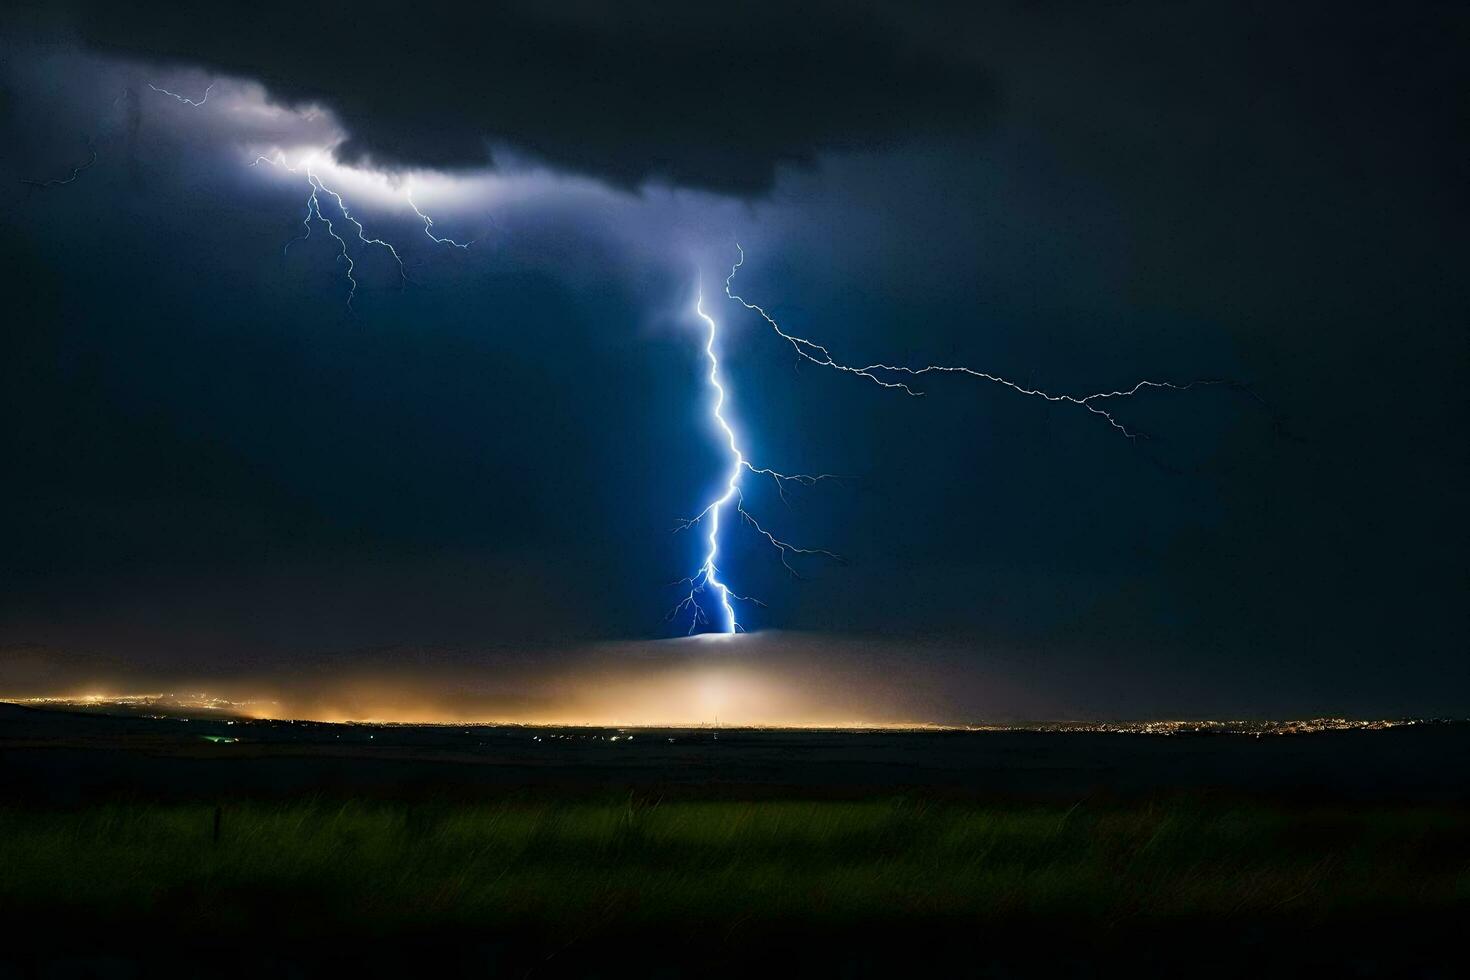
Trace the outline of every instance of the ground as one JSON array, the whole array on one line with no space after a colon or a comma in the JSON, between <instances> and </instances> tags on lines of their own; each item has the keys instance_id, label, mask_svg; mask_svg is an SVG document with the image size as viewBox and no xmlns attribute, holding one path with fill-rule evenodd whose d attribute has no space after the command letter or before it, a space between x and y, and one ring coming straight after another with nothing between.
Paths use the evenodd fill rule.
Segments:
<instances>
[{"instance_id":1,"label":"ground","mask_svg":"<svg viewBox=\"0 0 1470 980\"><path fill-rule=\"evenodd\" d=\"M785 972L877 976L929 968L992 976L1342 973L1353 975L1451 975L1460 965L1452 941L1470 906L1470 800L1464 763L1470 734L1460 725L1264 737L1010 732L778 732L374 727L103 717L6 708L0 718L0 756L7 774L0 817L0 911L16 928L0 956L0 975L101 976L451 972L523 976Z\"/></svg>"}]
</instances>

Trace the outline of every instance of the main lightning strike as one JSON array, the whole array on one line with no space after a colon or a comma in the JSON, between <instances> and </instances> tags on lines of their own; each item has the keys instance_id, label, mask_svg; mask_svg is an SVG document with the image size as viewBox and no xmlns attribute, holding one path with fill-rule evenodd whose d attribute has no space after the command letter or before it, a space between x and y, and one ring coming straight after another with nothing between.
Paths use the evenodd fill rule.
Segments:
<instances>
[{"instance_id":1,"label":"main lightning strike","mask_svg":"<svg viewBox=\"0 0 1470 980\"><path fill-rule=\"evenodd\" d=\"M814 341L786 332L766 310L733 292L732 282L745 260L743 248L737 243L738 257L725 281L725 292L729 298L761 316L777 335L788 342L799 357L824 367L863 378L883 388L899 390L914 397L924 394L899 378L915 378L931 374L963 374L1007 387L1022 395L1079 406L1101 417L1131 441L1139 435L1125 426L1111 412L1097 404L1105 400L1127 398L1147 389L1166 389L1182 391L1198 386L1222 383L1210 380L1181 383L1143 380L1128 388L1079 396L1052 393L1027 387L1005 378L965 366L927 365L920 367L874 363L863 366L850 365L836 360L826 347Z\"/></svg>"},{"instance_id":2,"label":"main lightning strike","mask_svg":"<svg viewBox=\"0 0 1470 980\"><path fill-rule=\"evenodd\" d=\"M798 576L789 559L795 555L821 556L840 561L840 557L830 551L799 547L778 538L768 530L746 509L740 481L745 472L772 478L784 501L784 486L788 481L810 486L824 480L835 479L833 474L787 474L755 465L745 456L733 428L724 415L726 391L720 378L716 346L718 331L716 321L704 310L702 288L696 298L695 314L707 327L705 353L709 368L706 380L713 393L711 415L728 448L730 464L722 493L708 504L698 515L680 522L675 530L687 530L704 523L707 527L707 548L702 563L694 574L673 584L689 587L688 593L668 614L667 619L672 620L687 612L690 616L689 635L708 623L721 632L731 634L743 631L730 600L765 605L760 600L734 592L719 576L718 557L722 513L733 503L736 514L778 552L782 564L791 575ZM715 622L700 600L702 596L712 596L719 612L719 622Z\"/></svg>"}]
</instances>

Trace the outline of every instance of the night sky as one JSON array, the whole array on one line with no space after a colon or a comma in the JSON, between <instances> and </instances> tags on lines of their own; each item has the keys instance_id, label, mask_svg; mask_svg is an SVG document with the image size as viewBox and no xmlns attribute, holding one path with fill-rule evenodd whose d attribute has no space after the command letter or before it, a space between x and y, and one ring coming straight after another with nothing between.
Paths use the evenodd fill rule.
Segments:
<instances>
[{"instance_id":1,"label":"night sky","mask_svg":"<svg viewBox=\"0 0 1470 980\"><path fill-rule=\"evenodd\" d=\"M856 657L875 684L951 691L936 717L1327 713L1462 714L1470 707L1467 480L1467 13L1458 4L1020 4L982 12L935 4L674 4L511 3L434 9L383 3L145 5L78 2L10 4L0 23L0 203L8 298L0 357L0 662L0 682L64 686L105 664L113 676L190 677L401 662L564 671L588 655L742 657L741 647L657 643L688 628L664 618L701 556L701 533L671 531L717 493L727 464L710 414L696 289L718 323L729 416L759 465L847 478L791 492L789 508L755 480L746 501L780 535L846 559L798 558L796 581L749 530L728 529L724 577L769 605L744 611L750 650L837 670ZM1085 395L1147 380L1232 382L1114 403L1136 442L1076 405L1046 403L970 377L926 377L919 399L802 361L759 318L721 293L739 242L748 253L736 291L849 363L964 364L1049 391ZM343 268L320 225L301 243L307 177L254 159L314 151L355 215L402 254L407 286L383 250L353 248L359 287L349 313ZM439 235L474 243L465 251L430 240L403 194L409 187Z\"/></svg>"}]
</instances>

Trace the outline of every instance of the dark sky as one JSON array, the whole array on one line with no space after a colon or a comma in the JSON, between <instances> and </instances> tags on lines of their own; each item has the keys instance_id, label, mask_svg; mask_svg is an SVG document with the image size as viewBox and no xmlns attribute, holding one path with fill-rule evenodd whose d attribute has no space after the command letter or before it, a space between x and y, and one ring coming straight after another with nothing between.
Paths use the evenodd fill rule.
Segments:
<instances>
[{"instance_id":1,"label":"dark sky","mask_svg":"<svg viewBox=\"0 0 1470 980\"><path fill-rule=\"evenodd\" d=\"M525 3L408 10L388 3L142 5L20 3L1 19L0 202L9 304L3 319L0 546L0 657L115 663L195 675L427 650L470 664L512 652L556 666L590 644L645 642L684 631L662 619L699 559L699 535L669 533L716 491L726 465L709 418L695 284L718 321L732 417L754 461L788 471L843 473L848 481L793 492L789 510L756 482L747 499L780 535L843 554L846 565L806 558L795 582L748 531L727 536L726 577L769 603L744 620L821 659L851 644L896 687L938 669L1045 713L1459 713L1470 709L1466 413L1467 14L1456 4L1026 4L979 12L925 4L758 5ZM1131 443L1097 416L963 377L927 379L917 399L798 361L758 317L719 294L738 240L749 252L738 291L849 362L963 363L1046 390L1081 394L1149 380L1227 379L1237 384L1144 394L1116 408L1145 437ZM306 178L252 159L313 150L368 232L396 245L413 280L403 289L383 251L353 249L360 287L349 315L342 269L320 227L301 244ZM411 186L439 234L476 242L464 251L430 241L402 195ZM980 695L949 715L1006 711Z\"/></svg>"}]
</instances>

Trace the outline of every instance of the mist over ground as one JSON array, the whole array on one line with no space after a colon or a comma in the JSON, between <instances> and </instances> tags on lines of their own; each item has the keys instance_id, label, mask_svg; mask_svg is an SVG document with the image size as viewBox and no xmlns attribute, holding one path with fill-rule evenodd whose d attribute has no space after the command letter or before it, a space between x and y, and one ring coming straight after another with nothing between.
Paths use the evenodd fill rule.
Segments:
<instances>
[{"instance_id":1,"label":"mist over ground","mask_svg":"<svg viewBox=\"0 0 1470 980\"><path fill-rule=\"evenodd\" d=\"M539 649L377 648L279 658L265 665L221 666L206 658L192 670L138 656L75 656L35 647L0 650L0 698L171 695L185 700L206 696L233 703L220 710L256 717L415 723L482 722L608 725L962 725L1001 722L1191 718L1263 719L1338 714L1341 704L1292 702L1281 698L1239 702L1201 690L1181 690L1173 700L1152 698L1125 677L1056 673L1036 658L1001 652L978 658L974 650L925 640L774 632Z\"/></svg>"}]
</instances>

